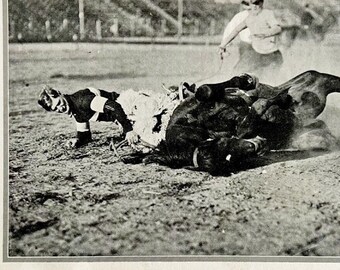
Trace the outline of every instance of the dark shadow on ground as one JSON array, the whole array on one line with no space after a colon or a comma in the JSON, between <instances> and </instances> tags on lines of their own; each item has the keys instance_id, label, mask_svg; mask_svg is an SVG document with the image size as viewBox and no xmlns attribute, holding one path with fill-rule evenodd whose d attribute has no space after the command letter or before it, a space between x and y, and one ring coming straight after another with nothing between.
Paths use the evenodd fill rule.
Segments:
<instances>
[{"instance_id":1,"label":"dark shadow on ground","mask_svg":"<svg viewBox=\"0 0 340 270\"><path fill-rule=\"evenodd\" d=\"M271 151L267 153L263 156L258 157L249 159L243 163L241 163L238 171L240 171L252 169L259 167L266 166L271 164L289 161L296 160L301 160L319 156L327 154L328 154L332 151L319 150L309 151L296 150L296 151L287 150L287 151L283 150L280 150L276 151Z\"/></svg>"}]
</instances>

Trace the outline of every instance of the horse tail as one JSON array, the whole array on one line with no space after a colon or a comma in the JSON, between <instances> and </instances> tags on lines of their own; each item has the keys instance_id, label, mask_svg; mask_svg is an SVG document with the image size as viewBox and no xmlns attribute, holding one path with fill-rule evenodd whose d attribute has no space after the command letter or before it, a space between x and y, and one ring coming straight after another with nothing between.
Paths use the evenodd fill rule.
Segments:
<instances>
[{"instance_id":1,"label":"horse tail","mask_svg":"<svg viewBox=\"0 0 340 270\"><path fill-rule=\"evenodd\" d=\"M184 151L174 151L174 150L166 141L162 140L155 151L153 153L149 154L143 159L143 163L146 164L155 163L161 165L167 166L171 168L180 168L186 166L190 166L191 164L191 159L190 150Z\"/></svg>"}]
</instances>

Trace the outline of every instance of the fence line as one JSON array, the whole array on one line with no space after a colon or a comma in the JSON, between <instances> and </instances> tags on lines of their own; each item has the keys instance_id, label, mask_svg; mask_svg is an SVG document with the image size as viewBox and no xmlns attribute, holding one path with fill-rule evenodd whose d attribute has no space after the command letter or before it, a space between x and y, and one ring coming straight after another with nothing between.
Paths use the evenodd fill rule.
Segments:
<instances>
[{"instance_id":1,"label":"fence line","mask_svg":"<svg viewBox=\"0 0 340 270\"><path fill-rule=\"evenodd\" d=\"M58 41L89 41L93 40L98 41L108 38L117 37L129 37L142 36L149 37L182 36L213 35L221 32L225 25L225 19L217 21L213 18L210 23L203 23L200 18L191 19L184 16L184 8L183 1L190 1L188 0L178 0L178 13L177 20L165 11L148 0L142 1L147 9L157 14L150 17L138 7L135 8L134 13L126 7L121 7L116 3L120 1L102 0L97 0L93 1L85 0L76 0L78 5L72 6L73 16L68 15L69 10L65 10L65 14L62 12L47 12L49 6L44 7L40 10L35 6L27 1L25 10L19 5L11 9L9 15L9 36L10 42ZM13 0L9 3L19 2L24 0Z\"/></svg>"},{"instance_id":2,"label":"fence line","mask_svg":"<svg viewBox=\"0 0 340 270\"><path fill-rule=\"evenodd\" d=\"M188 13L186 4L194 0L167 0L167 3L177 4L176 9L170 7L166 10L159 7L154 3L162 3L163 0L142 0L71 0L57 3L64 5L60 7L56 6L57 1L49 0L42 1L10 0L9 5L9 42L31 42L40 41L56 42L73 41L101 41L131 37L145 37L152 40L164 37L175 37L181 42L180 37L191 37L196 36L213 37L221 34L228 21L238 10L238 5L228 5L229 18L220 14L215 14L210 10L195 10ZM289 27L295 26L299 27L299 17L286 13L282 11L274 10L281 13L281 21ZM332 24L336 19L333 13L333 20L331 15L326 18ZM194 6L202 2L196 1ZM173 12L177 13L177 21ZM191 13L196 15L190 17Z\"/></svg>"}]
</instances>

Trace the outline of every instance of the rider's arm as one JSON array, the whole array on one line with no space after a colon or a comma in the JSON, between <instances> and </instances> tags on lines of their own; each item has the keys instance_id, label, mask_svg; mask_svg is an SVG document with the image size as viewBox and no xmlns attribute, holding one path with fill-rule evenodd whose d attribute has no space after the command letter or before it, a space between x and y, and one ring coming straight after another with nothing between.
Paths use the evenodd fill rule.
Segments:
<instances>
[{"instance_id":1,"label":"rider's arm","mask_svg":"<svg viewBox=\"0 0 340 270\"><path fill-rule=\"evenodd\" d=\"M246 21L244 20L240 22L230 33L223 37L222 41L221 42L219 47L222 49L223 49L238 35L241 31L247 27L246 25Z\"/></svg>"},{"instance_id":2,"label":"rider's arm","mask_svg":"<svg viewBox=\"0 0 340 270\"><path fill-rule=\"evenodd\" d=\"M92 141L92 139L89 122L77 122L76 120L77 138L71 139L67 141L66 146L70 148L77 148L87 144L88 142Z\"/></svg>"},{"instance_id":3,"label":"rider's arm","mask_svg":"<svg viewBox=\"0 0 340 270\"><path fill-rule=\"evenodd\" d=\"M112 100L109 100L105 103L104 108L104 114L108 114L110 117L112 121L113 121L117 120L121 125L123 129L123 133L125 134L125 138L128 142L130 144L136 143L139 139L137 133L133 131L133 127L132 124L125 113L121 105L117 102Z\"/></svg>"},{"instance_id":4,"label":"rider's arm","mask_svg":"<svg viewBox=\"0 0 340 270\"><path fill-rule=\"evenodd\" d=\"M223 33L222 40L224 40L238 25L241 22L248 17L248 13L247 11L243 11L238 13L230 20L230 21L225 28L225 29Z\"/></svg>"},{"instance_id":5,"label":"rider's arm","mask_svg":"<svg viewBox=\"0 0 340 270\"><path fill-rule=\"evenodd\" d=\"M113 121L117 120L121 125L123 129L123 133L125 134L128 132L133 130L132 125L120 104L117 102L112 100L108 100L105 104L103 110L104 114L110 115L111 121Z\"/></svg>"}]
</instances>

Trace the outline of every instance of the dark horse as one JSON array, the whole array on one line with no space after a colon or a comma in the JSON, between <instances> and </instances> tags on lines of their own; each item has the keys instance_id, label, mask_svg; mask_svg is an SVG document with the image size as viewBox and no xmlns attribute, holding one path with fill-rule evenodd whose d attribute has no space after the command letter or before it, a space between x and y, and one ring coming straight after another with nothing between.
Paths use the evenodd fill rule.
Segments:
<instances>
[{"instance_id":1,"label":"dark horse","mask_svg":"<svg viewBox=\"0 0 340 270\"><path fill-rule=\"evenodd\" d=\"M147 163L155 162L175 168L190 166L215 174L230 172L238 169L242 163L269 150L293 147L300 149L327 149L333 147L336 143L336 139L330 134L324 122L315 118L324 110L327 95L333 92L340 92L340 78L335 76L314 71L308 71L299 75L285 83L275 87L259 83L252 77L246 74L239 76L218 84L206 84L199 87L195 92L195 96L185 99L175 110L167 127L166 138L155 152L143 160ZM306 146L306 135L314 140L307 140L311 143Z\"/></svg>"}]
</instances>

